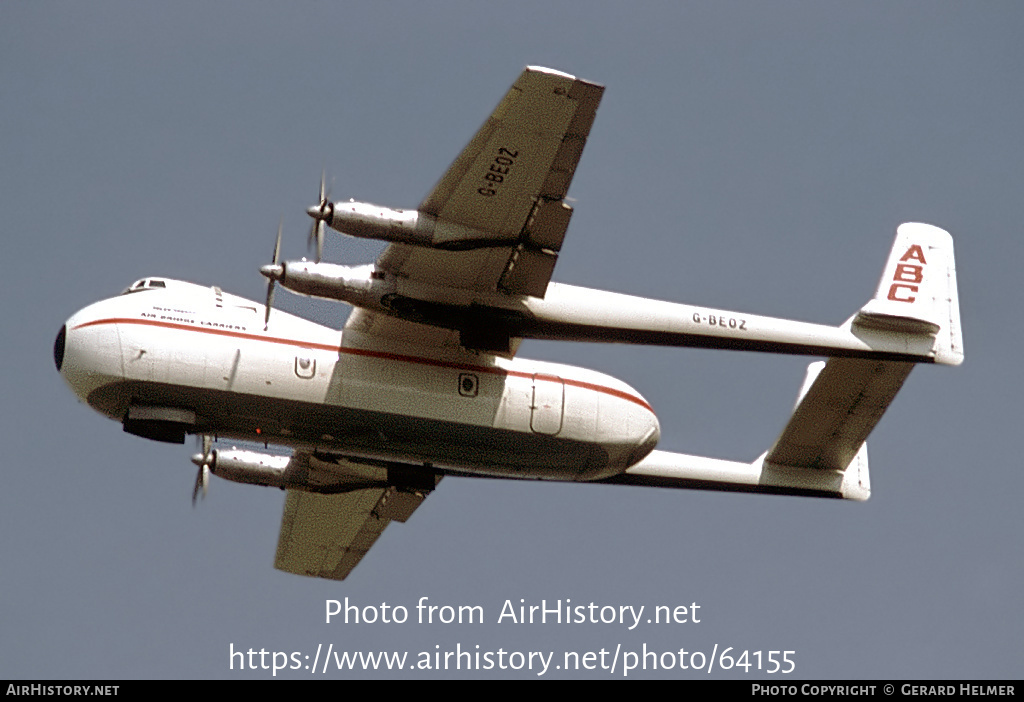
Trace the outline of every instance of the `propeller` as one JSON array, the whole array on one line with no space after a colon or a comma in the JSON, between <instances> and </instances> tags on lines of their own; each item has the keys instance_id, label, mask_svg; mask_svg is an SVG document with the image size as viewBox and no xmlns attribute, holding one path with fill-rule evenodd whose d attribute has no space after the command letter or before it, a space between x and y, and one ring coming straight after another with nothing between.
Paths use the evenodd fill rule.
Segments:
<instances>
[{"instance_id":1,"label":"propeller","mask_svg":"<svg viewBox=\"0 0 1024 702\"><path fill-rule=\"evenodd\" d=\"M265 310L265 332L269 326L269 320L274 294L274 286L277 279L284 272L279 262L283 225L283 218L280 222L271 265L262 267L261 271L268 279L268 283Z\"/></svg>"},{"instance_id":2,"label":"propeller","mask_svg":"<svg viewBox=\"0 0 1024 702\"><path fill-rule=\"evenodd\" d=\"M316 259L317 263L321 262L322 257L325 226L325 220L333 217L333 205L325 194L325 171L322 171L319 192L319 204L308 208L307 212L314 220L308 239L308 247L312 249L315 243Z\"/></svg>"},{"instance_id":3,"label":"propeller","mask_svg":"<svg viewBox=\"0 0 1024 702\"><path fill-rule=\"evenodd\" d=\"M192 495L192 504L194 508L198 497L205 498L207 491L211 469L214 459L214 455L212 449L212 437L205 433L202 437L202 452L195 454L191 458L192 462L199 467L196 477Z\"/></svg>"}]
</instances>

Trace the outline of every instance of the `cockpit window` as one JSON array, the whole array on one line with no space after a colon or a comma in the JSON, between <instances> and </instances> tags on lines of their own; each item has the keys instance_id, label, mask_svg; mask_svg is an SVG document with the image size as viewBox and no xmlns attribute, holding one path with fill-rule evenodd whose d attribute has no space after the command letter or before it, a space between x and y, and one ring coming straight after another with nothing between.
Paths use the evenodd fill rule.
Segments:
<instances>
[{"instance_id":1,"label":"cockpit window","mask_svg":"<svg viewBox=\"0 0 1024 702\"><path fill-rule=\"evenodd\" d=\"M166 288L166 284L165 281L157 279L142 279L134 283L122 292L122 295L133 293L155 288Z\"/></svg>"}]
</instances>

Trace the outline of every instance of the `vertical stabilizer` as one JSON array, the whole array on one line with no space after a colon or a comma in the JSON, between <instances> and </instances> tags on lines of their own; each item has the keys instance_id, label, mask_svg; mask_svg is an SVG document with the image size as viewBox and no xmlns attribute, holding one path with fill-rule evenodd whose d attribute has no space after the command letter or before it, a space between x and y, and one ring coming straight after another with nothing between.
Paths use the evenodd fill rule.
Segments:
<instances>
[{"instance_id":1,"label":"vertical stabilizer","mask_svg":"<svg viewBox=\"0 0 1024 702\"><path fill-rule=\"evenodd\" d=\"M958 366L964 358L952 236L944 230L923 223L905 223L898 228L896 238L874 298L858 312L852 321L852 332L860 334L905 335L909 337L934 336L934 362Z\"/></svg>"}]
</instances>

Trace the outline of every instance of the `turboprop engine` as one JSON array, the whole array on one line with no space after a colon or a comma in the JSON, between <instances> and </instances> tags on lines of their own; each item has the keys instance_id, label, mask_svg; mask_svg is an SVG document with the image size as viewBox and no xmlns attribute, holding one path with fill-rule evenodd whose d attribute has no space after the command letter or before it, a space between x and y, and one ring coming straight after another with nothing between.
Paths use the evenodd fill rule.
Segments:
<instances>
[{"instance_id":1,"label":"turboprop engine","mask_svg":"<svg viewBox=\"0 0 1024 702\"><path fill-rule=\"evenodd\" d=\"M263 266L260 273L272 281L280 282L285 288L297 293L317 297L340 300L354 305L372 307L384 292L376 289L382 286L383 275L376 273L373 265L350 266L337 264L311 262L303 260L298 262L284 262Z\"/></svg>"},{"instance_id":2,"label":"turboprop engine","mask_svg":"<svg viewBox=\"0 0 1024 702\"><path fill-rule=\"evenodd\" d=\"M352 236L447 250L465 250L507 244L507 239L500 238L414 210L393 209L362 202L351 201L334 203L326 202L308 208L307 213L315 219L324 221L333 229Z\"/></svg>"},{"instance_id":3,"label":"turboprop engine","mask_svg":"<svg viewBox=\"0 0 1024 702\"><path fill-rule=\"evenodd\" d=\"M322 494L335 494L361 490L378 490L373 513L380 519L404 522L440 481L441 475L432 470L407 466L398 469L365 463L340 457L318 457L303 452L289 457L238 449L214 450L209 447L209 437L204 437L204 452L195 454L191 460L200 468L193 494L193 506L199 494L205 496L209 473L235 482Z\"/></svg>"},{"instance_id":4,"label":"turboprop engine","mask_svg":"<svg viewBox=\"0 0 1024 702\"><path fill-rule=\"evenodd\" d=\"M279 456L243 450L233 449L229 450L214 450L208 454L198 453L192 456L192 462L201 468L206 467L216 476L229 480L241 483L282 488L291 487L293 483L305 482L304 478L298 482L295 470L289 471L289 466L294 460L288 456Z\"/></svg>"},{"instance_id":5,"label":"turboprop engine","mask_svg":"<svg viewBox=\"0 0 1024 702\"><path fill-rule=\"evenodd\" d=\"M339 457L318 457L302 452L291 456L276 455L241 449L210 449L204 446L204 452L194 454L190 460L200 468L201 473L208 471L216 476L239 483L330 494L360 489L393 487L408 491L427 492L432 490L440 477L431 470L418 470L408 467L396 471L388 468Z\"/></svg>"}]
</instances>

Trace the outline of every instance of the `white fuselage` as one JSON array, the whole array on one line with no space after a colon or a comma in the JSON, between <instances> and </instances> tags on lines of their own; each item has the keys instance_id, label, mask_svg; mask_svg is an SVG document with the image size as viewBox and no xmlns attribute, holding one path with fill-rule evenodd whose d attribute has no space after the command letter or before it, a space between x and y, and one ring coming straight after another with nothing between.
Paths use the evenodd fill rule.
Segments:
<instances>
[{"instance_id":1,"label":"white fuselage","mask_svg":"<svg viewBox=\"0 0 1024 702\"><path fill-rule=\"evenodd\" d=\"M69 318L54 350L59 369L76 394L95 409L133 428L132 420L156 418L177 424L184 433L205 433L392 462L431 466L469 473L513 477L590 480L621 473L653 450L661 432L654 412L637 391L609 376L575 367L469 352L456 346L445 350L415 346L378 348L359 335L342 332L275 310L265 331L263 305L202 286L165 279L154 279L164 287L134 286L123 295L95 303Z\"/></svg>"}]
</instances>

